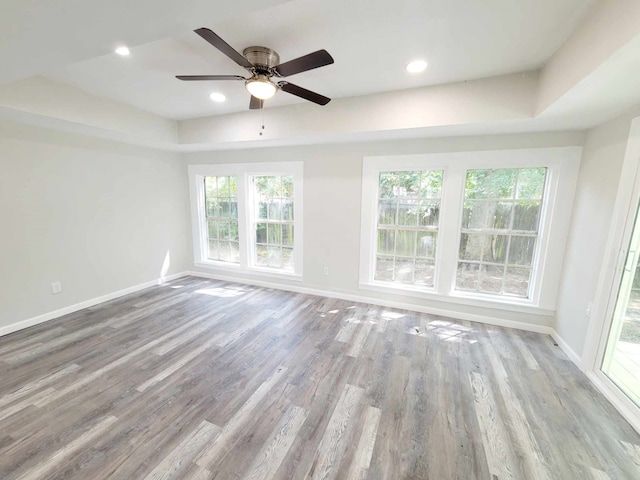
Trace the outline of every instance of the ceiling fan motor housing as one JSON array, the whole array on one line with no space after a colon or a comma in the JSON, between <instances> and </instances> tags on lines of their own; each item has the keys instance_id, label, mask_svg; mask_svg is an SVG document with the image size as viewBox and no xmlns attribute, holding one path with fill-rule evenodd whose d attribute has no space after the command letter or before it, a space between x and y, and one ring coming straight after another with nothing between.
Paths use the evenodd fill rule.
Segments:
<instances>
[{"instance_id":1,"label":"ceiling fan motor housing","mask_svg":"<svg viewBox=\"0 0 640 480\"><path fill-rule=\"evenodd\" d=\"M243 56L251 63L255 66L258 71L263 70L266 72L280 64L280 59L278 53L273 50L266 47L258 46L252 46L244 49L243 52Z\"/></svg>"}]
</instances>

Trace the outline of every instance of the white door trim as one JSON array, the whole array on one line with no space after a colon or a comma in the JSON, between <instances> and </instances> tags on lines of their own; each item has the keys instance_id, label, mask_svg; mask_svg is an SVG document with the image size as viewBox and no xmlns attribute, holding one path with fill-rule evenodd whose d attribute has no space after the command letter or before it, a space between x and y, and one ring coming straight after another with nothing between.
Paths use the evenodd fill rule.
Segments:
<instances>
[{"instance_id":1,"label":"white door trim","mask_svg":"<svg viewBox=\"0 0 640 480\"><path fill-rule=\"evenodd\" d=\"M600 367L602 363L615 306L618 288L621 280L637 209L640 204L640 116L632 121L621 172L613 214L597 287L591 319L589 323L585 345L582 357L581 367L599 390L604 394L636 430L640 431L640 410L602 371Z\"/></svg>"}]
</instances>

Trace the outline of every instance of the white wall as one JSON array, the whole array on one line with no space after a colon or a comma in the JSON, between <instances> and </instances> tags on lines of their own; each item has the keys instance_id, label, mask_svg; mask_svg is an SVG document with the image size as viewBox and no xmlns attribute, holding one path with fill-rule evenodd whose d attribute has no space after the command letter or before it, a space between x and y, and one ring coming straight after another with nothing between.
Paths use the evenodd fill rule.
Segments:
<instances>
[{"instance_id":1,"label":"white wall","mask_svg":"<svg viewBox=\"0 0 640 480\"><path fill-rule=\"evenodd\" d=\"M177 125L175 121L147 112L117 101L97 96L77 88L42 77L34 77L5 85L0 85L0 105L6 109L36 114L37 116L63 120L70 123L119 134L126 138L131 137L167 144L175 142L177 138Z\"/></svg>"},{"instance_id":2,"label":"white wall","mask_svg":"<svg viewBox=\"0 0 640 480\"><path fill-rule=\"evenodd\" d=\"M171 264L166 274L184 271L192 254L188 236L188 191L184 164L177 154L160 152L0 121L0 328L71 305L159 278L166 255L170 254ZM62 281L64 292L58 295L51 295L50 284L56 280Z\"/></svg>"},{"instance_id":3,"label":"white wall","mask_svg":"<svg viewBox=\"0 0 640 480\"><path fill-rule=\"evenodd\" d=\"M464 127L510 121L531 119L535 106L538 76L536 72L527 72L484 79L381 93L373 95L333 99L326 107L321 108L308 102L300 104L265 109L264 116L266 127L263 137L259 137L260 117L253 111L183 120L178 122L178 142L185 147L216 148L218 143L254 143L257 139L275 142L295 142L301 139L321 142L329 136L350 139L355 135L371 135L377 132L410 131L414 129L441 127Z\"/></svg>"},{"instance_id":4,"label":"white wall","mask_svg":"<svg viewBox=\"0 0 640 480\"><path fill-rule=\"evenodd\" d=\"M551 326L554 316L514 313L496 309L461 306L441 302L425 301L412 297L396 296L359 290L360 229L362 161L365 156L527 148L582 145L584 138L582 133L569 132L565 133L532 134L432 139L340 145L324 145L301 147L285 147L218 152L194 153L184 155L188 164L270 161L304 161L304 281L300 286L328 291L420 305L431 308L452 310L463 316L480 315L498 319L513 320L539 325ZM329 267L329 276L323 276L323 266ZM281 284L292 283L281 280L272 281Z\"/></svg>"},{"instance_id":5,"label":"white wall","mask_svg":"<svg viewBox=\"0 0 640 480\"><path fill-rule=\"evenodd\" d=\"M583 352L589 320L587 316L588 304L594 300L613 213L621 170L627 144L632 119L639 114L639 109L629 113L588 131L584 147L564 265L556 317L556 330L560 336L580 358Z\"/></svg>"}]
</instances>

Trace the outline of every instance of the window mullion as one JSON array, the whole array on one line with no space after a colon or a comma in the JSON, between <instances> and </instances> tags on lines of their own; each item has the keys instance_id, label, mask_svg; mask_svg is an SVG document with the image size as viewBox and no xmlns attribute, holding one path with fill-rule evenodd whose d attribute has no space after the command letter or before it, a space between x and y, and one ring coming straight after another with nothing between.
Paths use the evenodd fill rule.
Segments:
<instances>
[{"instance_id":1,"label":"window mullion","mask_svg":"<svg viewBox=\"0 0 640 480\"><path fill-rule=\"evenodd\" d=\"M395 281L396 279L396 254L398 233L399 217L400 214L399 209L400 202L400 198L396 193L395 198L395 211L393 228L394 236L392 263L392 280Z\"/></svg>"},{"instance_id":2,"label":"window mullion","mask_svg":"<svg viewBox=\"0 0 640 480\"><path fill-rule=\"evenodd\" d=\"M201 225L199 234L200 246L200 259L201 261L206 259L208 255L208 223L206 219L202 223L200 212L204 211L206 216L207 209L206 194L206 181L204 175L201 178L202 181L198 182L200 191L198 190L197 208L199 220Z\"/></svg>"},{"instance_id":3,"label":"window mullion","mask_svg":"<svg viewBox=\"0 0 640 480\"><path fill-rule=\"evenodd\" d=\"M503 271L502 280L501 293L504 294L505 290L505 285L508 268L509 262L509 256L511 249L512 236L510 233L508 236L506 251L505 256L505 261Z\"/></svg>"},{"instance_id":4,"label":"window mullion","mask_svg":"<svg viewBox=\"0 0 640 480\"><path fill-rule=\"evenodd\" d=\"M445 172L440 209L440 216L435 265L436 263L436 282L435 287L438 294L449 295L453 287L457 265L459 235L464 189L465 169L452 164Z\"/></svg>"},{"instance_id":5,"label":"window mullion","mask_svg":"<svg viewBox=\"0 0 640 480\"><path fill-rule=\"evenodd\" d=\"M237 189L238 217L240 266L246 269L253 263L252 256L252 246L255 242L255 231L252 231L250 223L253 215L251 213L252 209L253 197L249 184L250 180L247 174L242 173L237 175Z\"/></svg>"}]
</instances>

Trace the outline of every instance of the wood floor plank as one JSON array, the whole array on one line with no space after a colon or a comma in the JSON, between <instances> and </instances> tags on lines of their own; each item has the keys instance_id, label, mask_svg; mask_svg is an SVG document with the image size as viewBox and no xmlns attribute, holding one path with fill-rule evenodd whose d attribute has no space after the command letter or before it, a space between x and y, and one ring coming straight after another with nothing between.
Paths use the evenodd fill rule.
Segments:
<instances>
[{"instance_id":1,"label":"wood floor plank","mask_svg":"<svg viewBox=\"0 0 640 480\"><path fill-rule=\"evenodd\" d=\"M268 439L263 448L249 468L247 474L242 478L245 480L270 480L274 477L308 415L308 411L296 406L292 406L283 417L270 438Z\"/></svg>"},{"instance_id":2,"label":"wood floor plank","mask_svg":"<svg viewBox=\"0 0 640 480\"><path fill-rule=\"evenodd\" d=\"M34 391L57 381L63 377L80 369L79 365L71 364L64 368L50 373L24 385L16 391L7 394L0 398L0 409L18 399L30 394Z\"/></svg>"},{"instance_id":3,"label":"wood floor plank","mask_svg":"<svg viewBox=\"0 0 640 480\"><path fill-rule=\"evenodd\" d=\"M357 445L355 454L350 467L346 480L366 480L377 436L378 425L380 421L381 413L380 409L373 407L367 407L364 422L364 427Z\"/></svg>"},{"instance_id":4,"label":"wood floor plank","mask_svg":"<svg viewBox=\"0 0 640 480\"><path fill-rule=\"evenodd\" d=\"M535 480L552 480L552 474L550 469L549 462L543 455L536 439L532 428L521 405L520 401L506 379L502 377L497 378L498 391L502 394L510 422L511 431L520 450L519 452L523 461L526 477Z\"/></svg>"},{"instance_id":5,"label":"wood floor plank","mask_svg":"<svg viewBox=\"0 0 640 480\"><path fill-rule=\"evenodd\" d=\"M524 360L529 369L535 370L539 370L539 365L535 358L527 346L524 340L513 330L508 330L509 339L515 346Z\"/></svg>"},{"instance_id":6,"label":"wood floor plank","mask_svg":"<svg viewBox=\"0 0 640 480\"><path fill-rule=\"evenodd\" d=\"M505 330L500 327L497 327L488 325L486 329L488 333L490 340L495 352L497 352L503 359L511 361L515 360L515 356L513 353L513 347L511 343L507 340Z\"/></svg>"},{"instance_id":7,"label":"wood floor plank","mask_svg":"<svg viewBox=\"0 0 640 480\"><path fill-rule=\"evenodd\" d=\"M92 336L95 333L106 329L107 327L102 324L97 324L73 333L69 333L61 335L54 339L34 346L34 347L26 350L19 353L13 354L4 361L11 364L26 361L32 358L57 349L58 348L77 341L80 339Z\"/></svg>"},{"instance_id":8,"label":"wood floor plank","mask_svg":"<svg viewBox=\"0 0 640 480\"><path fill-rule=\"evenodd\" d=\"M592 480L611 480L611 476L610 478L605 472L591 468L589 470Z\"/></svg>"},{"instance_id":9,"label":"wood floor plank","mask_svg":"<svg viewBox=\"0 0 640 480\"><path fill-rule=\"evenodd\" d=\"M480 374L473 372L469 376L474 391L476 412L480 426L485 451L491 474L500 479L515 479L522 478L516 466L515 456L511 446L509 438L504 426L504 419L500 418L493 394L485 378Z\"/></svg>"},{"instance_id":10,"label":"wood floor plank","mask_svg":"<svg viewBox=\"0 0 640 480\"><path fill-rule=\"evenodd\" d=\"M275 328L284 328L291 323L290 322L294 320L303 314L303 312L307 311L314 302L312 299L301 299L305 301L297 305L293 304L290 308L288 308L283 311L279 311L275 312L274 317L277 321L275 324Z\"/></svg>"},{"instance_id":11,"label":"wood floor plank","mask_svg":"<svg viewBox=\"0 0 640 480\"><path fill-rule=\"evenodd\" d=\"M180 478L180 480L208 480L212 478L212 472L199 466L193 463L188 470L184 472L184 473Z\"/></svg>"},{"instance_id":12,"label":"wood floor plank","mask_svg":"<svg viewBox=\"0 0 640 480\"><path fill-rule=\"evenodd\" d=\"M281 366L269 379L262 383L250 398L240 407L236 413L223 428L219 436L195 459L195 463L211 471L216 462L225 452L230 446L230 441L237 432L250 416L252 412L256 407L264 398L278 381L283 377L287 369Z\"/></svg>"},{"instance_id":13,"label":"wood floor plank","mask_svg":"<svg viewBox=\"0 0 640 480\"><path fill-rule=\"evenodd\" d=\"M166 342L162 345L151 351L157 355L163 355L173 350L184 343L187 342L200 335L211 327L209 323L204 323L193 328L181 334ZM216 322L217 318L211 318L212 322Z\"/></svg>"},{"instance_id":14,"label":"wood floor plank","mask_svg":"<svg viewBox=\"0 0 640 480\"><path fill-rule=\"evenodd\" d=\"M358 327L359 321L357 318L351 317L346 320L337 334L335 338L336 341L344 343L348 343L351 339L351 338Z\"/></svg>"},{"instance_id":15,"label":"wood floor plank","mask_svg":"<svg viewBox=\"0 0 640 480\"><path fill-rule=\"evenodd\" d=\"M640 470L640 444L634 444L624 441L620 441L621 444L624 450L627 455Z\"/></svg>"},{"instance_id":16,"label":"wood floor plank","mask_svg":"<svg viewBox=\"0 0 640 480\"><path fill-rule=\"evenodd\" d=\"M251 318L245 319L229 333L218 340L217 345L223 348L225 348L237 342L245 335L265 321L273 314L273 310L266 309L256 314L251 315Z\"/></svg>"},{"instance_id":17,"label":"wood floor plank","mask_svg":"<svg viewBox=\"0 0 640 480\"><path fill-rule=\"evenodd\" d=\"M383 412L378 429L379 440L375 445L371 468L373 478L388 480L394 480L402 470L401 461L403 446L401 442L401 435L405 431L403 425L407 403L407 397L405 393L408 388L411 363L408 357L393 354L390 366L391 367L379 373L380 381L378 385L380 389L375 398L375 404Z\"/></svg>"},{"instance_id":18,"label":"wood floor plank","mask_svg":"<svg viewBox=\"0 0 640 480\"><path fill-rule=\"evenodd\" d=\"M158 338L139 347L133 351L102 367L72 384L66 388L59 391L43 400L39 401L36 405L39 407L43 406L94 381L108 372L124 365L134 357L146 351L151 349L157 345L189 328L202 320L202 317L198 317L174 330Z\"/></svg>"},{"instance_id":19,"label":"wood floor plank","mask_svg":"<svg viewBox=\"0 0 640 480\"><path fill-rule=\"evenodd\" d=\"M225 480L231 478L241 479L253 461L260 456L262 451L280 422L292 404L289 399L292 386L283 381L281 381L271 389L269 395L255 407L251 415L242 425L231 438L229 443L230 447L217 463L213 472L212 480Z\"/></svg>"},{"instance_id":20,"label":"wood floor plank","mask_svg":"<svg viewBox=\"0 0 640 480\"><path fill-rule=\"evenodd\" d=\"M344 389L332 415L318 448L317 453L310 471L307 476L308 479L321 480L328 480L336 478L336 474L346 445L347 433L352 424L352 420L358 408L364 392L362 388L347 384Z\"/></svg>"},{"instance_id":21,"label":"wood floor plank","mask_svg":"<svg viewBox=\"0 0 640 480\"><path fill-rule=\"evenodd\" d=\"M220 333L205 342L204 344L199 346L190 352L173 362L168 367L161 371L153 377L136 387L139 392L143 392L148 388L155 385L177 371L202 354L202 353L216 345L225 335L224 333Z\"/></svg>"},{"instance_id":22,"label":"wood floor plank","mask_svg":"<svg viewBox=\"0 0 640 480\"><path fill-rule=\"evenodd\" d=\"M362 350L370 332L371 332L373 325L368 319L365 318L361 320L362 324L360 328L357 332L352 341L346 353L347 356L354 357L358 357Z\"/></svg>"},{"instance_id":23,"label":"wood floor plank","mask_svg":"<svg viewBox=\"0 0 640 480\"><path fill-rule=\"evenodd\" d=\"M485 358L488 360L488 364L484 363L489 367L484 373L486 374L490 373L496 377L500 377L504 378L508 377L507 373L502 362L492 346L492 342L488 341L480 342L485 354Z\"/></svg>"},{"instance_id":24,"label":"wood floor plank","mask_svg":"<svg viewBox=\"0 0 640 480\"><path fill-rule=\"evenodd\" d=\"M220 433L221 428L206 421L203 421L196 430L186 436L178 446L150 473L146 476L144 480L173 480L182 479L184 473L190 466L192 461L202 450L207 444L215 439ZM199 475L206 476L208 472L203 472Z\"/></svg>"},{"instance_id":25,"label":"wood floor plank","mask_svg":"<svg viewBox=\"0 0 640 480\"><path fill-rule=\"evenodd\" d=\"M84 463L78 462L84 473L83 478L143 479L175 449L186 436L200 425L207 409L203 404L193 400L197 398L209 399L204 388L189 388L186 384L174 388L171 396L158 395L150 396L137 395L132 398L128 409L122 410L124 414L110 430L100 449L109 452L110 462L102 462L100 457L90 456ZM135 398L142 401L135 402Z\"/></svg>"},{"instance_id":26,"label":"wood floor plank","mask_svg":"<svg viewBox=\"0 0 640 480\"><path fill-rule=\"evenodd\" d=\"M48 388L41 391L34 395L30 396L25 399L4 407L0 411L0 421L1 421L33 405L37 405L41 401L47 399L55 392L55 388Z\"/></svg>"},{"instance_id":27,"label":"wood floor plank","mask_svg":"<svg viewBox=\"0 0 640 480\"><path fill-rule=\"evenodd\" d=\"M59 326L57 327L53 327L48 330L33 334L22 339L16 338L14 342L4 344L0 346L0 360L4 360L6 356L12 355L16 352L30 348L35 344L42 344L42 342L55 338L60 334L67 332L63 327Z\"/></svg>"},{"instance_id":28,"label":"wood floor plank","mask_svg":"<svg viewBox=\"0 0 640 480\"><path fill-rule=\"evenodd\" d=\"M60 467L66 458L79 450L88 446L92 440L104 433L117 419L112 416L107 416L99 421L92 427L80 436L68 444L59 449L50 457L36 468L25 473L18 477L19 480L40 480L46 476L50 471Z\"/></svg>"}]
</instances>

